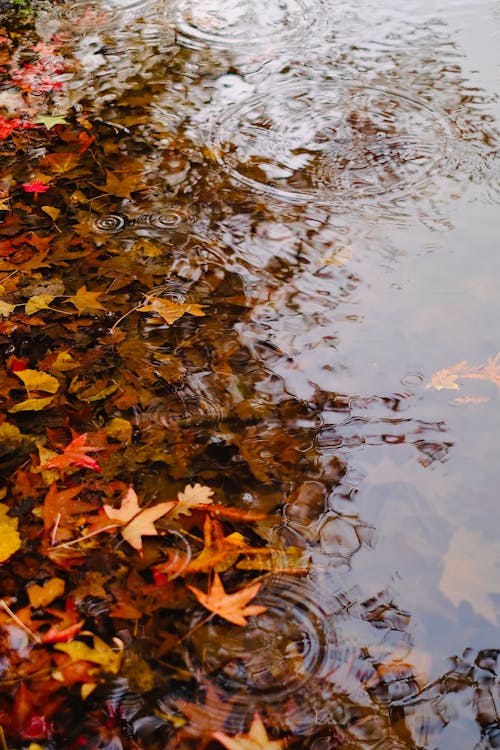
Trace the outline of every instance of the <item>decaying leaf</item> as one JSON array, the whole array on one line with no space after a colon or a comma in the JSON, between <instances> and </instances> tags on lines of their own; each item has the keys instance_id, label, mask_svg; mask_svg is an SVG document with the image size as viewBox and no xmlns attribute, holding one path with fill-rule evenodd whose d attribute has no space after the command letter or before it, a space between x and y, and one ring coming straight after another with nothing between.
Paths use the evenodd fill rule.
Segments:
<instances>
[{"instance_id":1,"label":"decaying leaf","mask_svg":"<svg viewBox=\"0 0 500 750\"><path fill-rule=\"evenodd\" d=\"M208 572L211 570L218 572L222 572L226 570L234 564L242 552L250 549L246 543L243 536L238 532L234 532L228 536L224 536L223 528L219 522L207 515L204 524L204 548L197 557L190 561L186 569L190 573L201 572Z\"/></svg>"},{"instance_id":2,"label":"decaying leaf","mask_svg":"<svg viewBox=\"0 0 500 750\"><path fill-rule=\"evenodd\" d=\"M234 624L243 626L247 624L246 618L250 616L260 614L266 611L266 607L261 605L253 605L247 606L248 602L256 596L261 586L260 582L247 586L232 594L226 593L218 573L215 573L212 584L207 593L191 585L187 585L188 588L205 608Z\"/></svg>"}]
</instances>

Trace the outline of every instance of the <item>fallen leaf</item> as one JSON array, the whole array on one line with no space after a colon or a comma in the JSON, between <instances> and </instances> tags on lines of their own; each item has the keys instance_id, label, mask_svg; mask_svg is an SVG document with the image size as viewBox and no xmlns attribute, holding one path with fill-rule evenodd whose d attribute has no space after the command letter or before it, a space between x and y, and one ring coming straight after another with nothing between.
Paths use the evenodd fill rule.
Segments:
<instances>
[{"instance_id":1,"label":"fallen leaf","mask_svg":"<svg viewBox=\"0 0 500 750\"><path fill-rule=\"evenodd\" d=\"M55 207L49 206L41 206L42 210L49 216L53 219L54 223L60 216L61 212L61 210Z\"/></svg>"},{"instance_id":2,"label":"fallen leaf","mask_svg":"<svg viewBox=\"0 0 500 750\"><path fill-rule=\"evenodd\" d=\"M35 584L29 585L26 589L27 594L31 605L36 609L47 606L49 604L55 599L63 594L65 589L65 583L63 579L55 577L48 580L42 585Z\"/></svg>"},{"instance_id":3,"label":"fallen leaf","mask_svg":"<svg viewBox=\"0 0 500 750\"><path fill-rule=\"evenodd\" d=\"M101 191L116 196L124 198L132 198L132 193L147 188L148 186L140 182L140 174L135 173L127 174L109 171L106 171L106 182L104 186L95 186Z\"/></svg>"},{"instance_id":4,"label":"fallen leaf","mask_svg":"<svg viewBox=\"0 0 500 750\"><path fill-rule=\"evenodd\" d=\"M249 733L230 736L221 731L213 732L212 737L217 740L229 750L281 750L289 743L289 739L277 740L270 740L266 730L258 714L255 714L250 728Z\"/></svg>"},{"instance_id":5,"label":"fallen leaf","mask_svg":"<svg viewBox=\"0 0 500 750\"><path fill-rule=\"evenodd\" d=\"M29 299L25 305L25 313L29 315L36 313L44 309L48 309L49 306L54 299L54 296L49 294L38 294L40 295L35 295Z\"/></svg>"},{"instance_id":6,"label":"fallen leaf","mask_svg":"<svg viewBox=\"0 0 500 750\"><path fill-rule=\"evenodd\" d=\"M192 573L215 571L222 572L226 570L236 562L240 554L250 549L241 534L236 532L224 537L222 525L217 521L207 516L204 523L204 548L197 557L190 561L186 570ZM161 564L154 569L161 571Z\"/></svg>"},{"instance_id":7,"label":"fallen leaf","mask_svg":"<svg viewBox=\"0 0 500 750\"><path fill-rule=\"evenodd\" d=\"M96 635L88 631L83 631L79 634L93 639L93 647L80 640L74 640L69 643L57 643L54 648L68 654L73 661L87 661L99 665L105 673L117 674L119 670L122 658L122 651L113 649Z\"/></svg>"},{"instance_id":8,"label":"fallen leaf","mask_svg":"<svg viewBox=\"0 0 500 750\"><path fill-rule=\"evenodd\" d=\"M61 116L56 116L44 115L36 118L32 121L35 123L43 124L45 128L50 129L56 125L61 124L70 124L65 117Z\"/></svg>"},{"instance_id":9,"label":"fallen leaf","mask_svg":"<svg viewBox=\"0 0 500 750\"><path fill-rule=\"evenodd\" d=\"M84 433L75 437L64 449L62 453L48 460L41 468L45 470L56 469L64 470L72 466L80 468L88 468L100 472L103 470L94 459L87 455L88 452L94 452L103 450L103 448L86 444L88 435Z\"/></svg>"},{"instance_id":10,"label":"fallen leaf","mask_svg":"<svg viewBox=\"0 0 500 750\"><path fill-rule=\"evenodd\" d=\"M207 593L191 585L186 586L195 596L200 603L210 611L234 624L243 626L247 624L246 617L263 613L267 607L260 605L256 605L246 606L249 601L255 597L261 586L261 582L247 586L232 594L227 594L224 589L223 585L218 573L215 573L212 585Z\"/></svg>"},{"instance_id":11,"label":"fallen leaf","mask_svg":"<svg viewBox=\"0 0 500 750\"><path fill-rule=\"evenodd\" d=\"M178 493L178 501L175 505L175 507L171 514L172 518L182 515L191 515L191 511L199 506L213 503L212 494L213 496L213 490L207 486L198 483L193 486L188 484L183 491Z\"/></svg>"},{"instance_id":12,"label":"fallen leaf","mask_svg":"<svg viewBox=\"0 0 500 750\"><path fill-rule=\"evenodd\" d=\"M93 291L95 292L88 291L85 285L84 285L77 290L77 292L73 295L68 297L67 301L71 304L75 306L80 314L85 313L94 313L97 311L104 311L107 309L96 299L105 293L101 291Z\"/></svg>"},{"instance_id":13,"label":"fallen leaf","mask_svg":"<svg viewBox=\"0 0 500 750\"><path fill-rule=\"evenodd\" d=\"M178 303L152 296L147 296L147 304L137 308L140 312L152 312L159 316L170 325L185 314L190 314L196 316L204 316L205 314L200 305L191 303Z\"/></svg>"},{"instance_id":14,"label":"fallen leaf","mask_svg":"<svg viewBox=\"0 0 500 750\"><path fill-rule=\"evenodd\" d=\"M8 409L8 413L15 413L23 411L38 411L42 410L52 403L53 399L53 396L42 398L30 398L18 403L12 407Z\"/></svg>"},{"instance_id":15,"label":"fallen leaf","mask_svg":"<svg viewBox=\"0 0 500 750\"><path fill-rule=\"evenodd\" d=\"M456 382L457 378L462 377L469 372L467 365L467 360L462 360L462 361L448 368L443 368L432 375L429 383L425 386L427 389L432 387L438 390L447 389L460 389Z\"/></svg>"},{"instance_id":16,"label":"fallen leaf","mask_svg":"<svg viewBox=\"0 0 500 750\"><path fill-rule=\"evenodd\" d=\"M138 496L131 485L122 499L121 506L117 509L107 504L103 506L104 511L110 520L122 526L120 530L122 536L135 550L142 552L142 536L152 536L159 535L153 523L170 511L175 506L175 501L169 501L145 508L141 508L138 503Z\"/></svg>"},{"instance_id":17,"label":"fallen leaf","mask_svg":"<svg viewBox=\"0 0 500 750\"><path fill-rule=\"evenodd\" d=\"M3 317L9 317L11 313L15 310L16 305L0 300L0 316Z\"/></svg>"},{"instance_id":18,"label":"fallen leaf","mask_svg":"<svg viewBox=\"0 0 500 750\"><path fill-rule=\"evenodd\" d=\"M32 369L24 369L14 373L24 384L29 396L31 391L40 391L54 394L59 388L59 381L52 375Z\"/></svg>"},{"instance_id":19,"label":"fallen leaf","mask_svg":"<svg viewBox=\"0 0 500 750\"><path fill-rule=\"evenodd\" d=\"M35 195L46 192L52 186L49 184L44 184L38 179L30 183L22 183L21 185L26 192L30 192L35 193Z\"/></svg>"},{"instance_id":20,"label":"fallen leaf","mask_svg":"<svg viewBox=\"0 0 500 750\"><path fill-rule=\"evenodd\" d=\"M18 519L13 517L8 516L10 509L6 504L0 504L0 563L4 562L12 556L21 546L21 538L17 530L18 524Z\"/></svg>"}]
</instances>

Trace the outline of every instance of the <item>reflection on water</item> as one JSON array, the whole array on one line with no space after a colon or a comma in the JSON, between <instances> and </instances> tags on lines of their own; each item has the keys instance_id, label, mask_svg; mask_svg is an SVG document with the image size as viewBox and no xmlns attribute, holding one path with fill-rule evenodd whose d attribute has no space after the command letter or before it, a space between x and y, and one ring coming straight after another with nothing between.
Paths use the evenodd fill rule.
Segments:
<instances>
[{"instance_id":1,"label":"reflection on water","mask_svg":"<svg viewBox=\"0 0 500 750\"><path fill-rule=\"evenodd\" d=\"M54 36L68 67L58 73L66 85L50 94L51 114L74 114L95 128L107 167L97 181L84 170L77 178L95 188L90 195L68 194L68 227L57 225L60 234L75 232L94 248L97 279L138 303L143 283L161 300L204 305L207 318L183 318L181 325L126 319L115 351L93 361L96 377L120 377L140 394L135 402L125 387L105 414L133 420L136 440L127 460L146 491L202 476L217 485L238 505L267 514L250 532L260 545L271 543L280 561L267 571L258 601L268 608L240 629L169 600L139 615L141 639L120 629L131 665L126 676L99 688L62 747L77 748L84 727L89 747L203 748L222 724L231 735L246 732L255 711L300 747L322 750L337 748L484 750L500 746L498 668L498 574L496 446L499 402L461 404L424 387L432 373L467 356L481 362L498 351L497 292L489 281L498 278L498 55L483 68L480 38L471 46L470 25L487 21L485 45L498 41L498 12L492 3L453 3L333 2L327 0L87 2L40 3L35 24L38 37ZM85 616L116 636L112 604L100 593L85 600ZM31 112L45 114L50 102L29 91L22 100ZM50 272L22 282L28 295L38 294ZM143 570L135 568L128 579L138 607ZM242 559L230 581L258 568ZM152 678L142 683L133 670L136 663ZM31 228L44 232L49 226L33 215ZM0 92L0 106L15 107L13 99ZM180 620L184 633L180 645L172 638ZM106 726L107 745L91 738ZM4 271L15 271L15 258L7 259ZM154 439L159 446L152 460L148 447ZM133 178L122 182L134 158ZM77 265L83 284L89 267Z\"/></svg>"}]
</instances>

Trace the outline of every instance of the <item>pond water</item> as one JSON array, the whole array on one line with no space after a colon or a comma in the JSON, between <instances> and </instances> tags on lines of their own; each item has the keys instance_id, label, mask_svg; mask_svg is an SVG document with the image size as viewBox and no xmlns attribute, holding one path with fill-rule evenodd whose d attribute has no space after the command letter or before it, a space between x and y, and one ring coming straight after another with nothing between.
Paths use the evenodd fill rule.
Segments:
<instances>
[{"instance_id":1,"label":"pond water","mask_svg":"<svg viewBox=\"0 0 500 750\"><path fill-rule=\"evenodd\" d=\"M496 0L251 0L76 0L2 6L2 151L2 330L4 423L19 431L1 433L4 497L25 545L2 565L3 620L1 721L11 748L171 748L238 747L257 714L267 728L263 747L483 750L500 747L499 637L500 583L498 435L500 374L498 305L500 198L500 10ZM242 533L247 543L289 556L270 567L232 562L220 569L227 590L263 580L254 604L267 608L242 627L208 615L186 588L183 568L151 577L152 565L201 550L204 522L198 512L171 525L165 518L141 555L117 541L85 541L76 559L53 550L100 527L97 520L58 530L70 510L48 517L47 492L81 490L90 515L133 484L143 504L164 501L195 482L213 488L219 501L238 509L242 518L226 516L224 532ZM96 653L95 635L125 650L120 671L67 650L73 660L100 665L104 674L68 674L48 646L31 643L20 622L36 633L69 612L62 595L36 608L25 587L61 579ZM85 431L103 453L101 486L80 462L69 475L48 476L40 448L56 451ZM62 388L49 406L13 408L24 399L13 386L22 367L56 376ZM14 309L45 293L35 322ZM206 591L213 572L188 577L188 584ZM170 321L161 302L181 306ZM58 351L74 359L55 367ZM99 294L82 302L81 287ZM59 696L44 715L44 701Z\"/></svg>"}]
</instances>

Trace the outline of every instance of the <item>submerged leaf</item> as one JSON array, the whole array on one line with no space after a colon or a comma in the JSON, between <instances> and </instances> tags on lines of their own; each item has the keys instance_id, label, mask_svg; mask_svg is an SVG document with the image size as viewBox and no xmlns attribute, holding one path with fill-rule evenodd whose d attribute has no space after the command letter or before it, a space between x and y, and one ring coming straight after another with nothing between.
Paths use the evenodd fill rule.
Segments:
<instances>
[{"instance_id":1,"label":"submerged leaf","mask_svg":"<svg viewBox=\"0 0 500 750\"><path fill-rule=\"evenodd\" d=\"M213 732L211 736L217 740L229 750L280 750L288 745L288 740L270 740L266 730L258 714L255 714L249 732L245 734L230 736L221 731Z\"/></svg>"},{"instance_id":2,"label":"submerged leaf","mask_svg":"<svg viewBox=\"0 0 500 750\"><path fill-rule=\"evenodd\" d=\"M256 596L261 586L261 582L247 586L232 594L226 593L218 573L215 573L212 585L207 593L191 585L186 586L195 596L202 605L208 610L234 624L243 626L247 624L246 617L263 613L267 607L260 605L254 605L246 606L250 600Z\"/></svg>"},{"instance_id":3,"label":"submerged leaf","mask_svg":"<svg viewBox=\"0 0 500 750\"><path fill-rule=\"evenodd\" d=\"M190 314L196 316L204 316L205 314L201 305L190 303L179 303L152 296L147 296L148 303L136 309L142 312L151 312L156 314L162 318L170 325L185 314Z\"/></svg>"}]
</instances>

